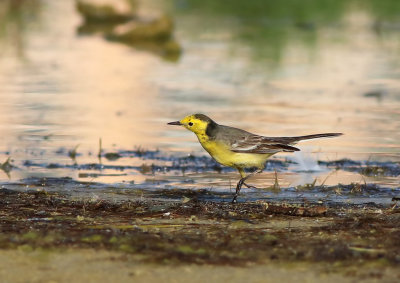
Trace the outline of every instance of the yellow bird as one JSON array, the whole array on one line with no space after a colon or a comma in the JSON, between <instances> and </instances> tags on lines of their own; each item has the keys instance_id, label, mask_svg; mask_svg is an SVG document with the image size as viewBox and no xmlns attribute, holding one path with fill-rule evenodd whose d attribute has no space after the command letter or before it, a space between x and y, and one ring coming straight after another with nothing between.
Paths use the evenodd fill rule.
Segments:
<instances>
[{"instance_id":1,"label":"yellow bird","mask_svg":"<svg viewBox=\"0 0 400 283\"><path fill-rule=\"evenodd\" d=\"M299 151L299 149L291 146L302 140L326 137L333 137L342 135L342 133L329 133L290 137L267 137L258 135L236 128L217 124L217 123L207 116L203 114L195 114L184 117L182 120L168 123L170 125L180 125L195 133L202 147L219 163L223 165L235 168L239 171L241 178L237 184L235 194L232 203L236 202L239 193L242 186L251 187L244 182L252 175L262 172L269 157L278 152L290 152ZM258 168L252 173L246 175L244 168Z\"/></svg>"}]
</instances>

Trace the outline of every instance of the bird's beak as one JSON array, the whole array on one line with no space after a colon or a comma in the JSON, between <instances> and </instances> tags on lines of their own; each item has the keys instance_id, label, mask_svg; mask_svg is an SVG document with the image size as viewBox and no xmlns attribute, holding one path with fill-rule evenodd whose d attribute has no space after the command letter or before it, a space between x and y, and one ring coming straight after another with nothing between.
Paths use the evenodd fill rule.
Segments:
<instances>
[{"instance_id":1,"label":"bird's beak","mask_svg":"<svg viewBox=\"0 0 400 283\"><path fill-rule=\"evenodd\" d=\"M183 125L180 121L176 121L174 122L169 122L168 125Z\"/></svg>"}]
</instances>

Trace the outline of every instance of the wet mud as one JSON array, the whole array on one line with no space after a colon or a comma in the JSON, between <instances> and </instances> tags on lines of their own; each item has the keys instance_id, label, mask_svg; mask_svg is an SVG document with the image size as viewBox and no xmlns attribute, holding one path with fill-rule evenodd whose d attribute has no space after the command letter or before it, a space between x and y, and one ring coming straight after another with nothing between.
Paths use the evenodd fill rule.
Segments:
<instances>
[{"instance_id":1,"label":"wet mud","mask_svg":"<svg viewBox=\"0 0 400 283\"><path fill-rule=\"evenodd\" d=\"M400 267L400 209L396 200L389 208L370 204L333 206L306 204L299 206L283 203L270 203L262 201L236 204L198 201L196 195L203 192L194 192L190 195L181 191L175 192L175 197L181 197L181 201L171 201L168 197L169 192L159 191L159 201L143 198L134 200L116 201L85 198L77 199L67 195L35 190L20 192L3 188L0 192L0 248L4 250L22 250L27 252L37 250L90 249L115 251L127 254L141 255L142 262L148 263L179 264L202 264L237 266L245 266L273 262L281 265L304 262L315 263L326 272L338 272L350 277L365 276L364 266L377 277L384 278L384 268ZM400 271L395 274L400 280Z\"/></svg>"}]
</instances>

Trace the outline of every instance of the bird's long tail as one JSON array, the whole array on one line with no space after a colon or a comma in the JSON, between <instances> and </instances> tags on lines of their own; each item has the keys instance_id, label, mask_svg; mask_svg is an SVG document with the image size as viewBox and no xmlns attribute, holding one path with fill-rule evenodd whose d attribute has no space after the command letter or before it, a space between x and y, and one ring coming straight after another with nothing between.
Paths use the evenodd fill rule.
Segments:
<instances>
[{"instance_id":1,"label":"bird's long tail","mask_svg":"<svg viewBox=\"0 0 400 283\"><path fill-rule=\"evenodd\" d=\"M342 133L325 133L321 134L317 134L301 136L293 137L294 140L297 141L309 139L321 138L326 137L334 137L342 135Z\"/></svg>"}]
</instances>

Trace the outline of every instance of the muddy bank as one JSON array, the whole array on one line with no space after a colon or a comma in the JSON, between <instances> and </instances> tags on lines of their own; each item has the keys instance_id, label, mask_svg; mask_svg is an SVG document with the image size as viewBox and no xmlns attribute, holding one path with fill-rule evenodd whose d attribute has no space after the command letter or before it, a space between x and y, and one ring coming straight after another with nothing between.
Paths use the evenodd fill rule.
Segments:
<instances>
[{"instance_id":1,"label":"muddy bank","mask_svg":"<svg viewBox=\"0 0 400 283\"><path fill-rule=\"evenodd\" d=\"M181 201L139 199L135 201L110 201L99 199L73 199L65 195L40 191L17 192L12 190L2 189L0 193L0 219L1 227L0 248L4 251L21 251L30 253L39 251L56 255L65 251L99 250L118 254L126 262L134 261L143 264L169 265L232 266L246 267L250 265L272 265L282 268L299 264L316 265L318 273L335 274L350 278L400 278L400 272L396 270L400 265L400 210L394 201L392 207L385 208L374 205L323 206L303 204L300 208L280 203L269 204L265 202L239 203L234 205L226 203L202 202L183 197Z\"/></svg>"}]
</instances>

